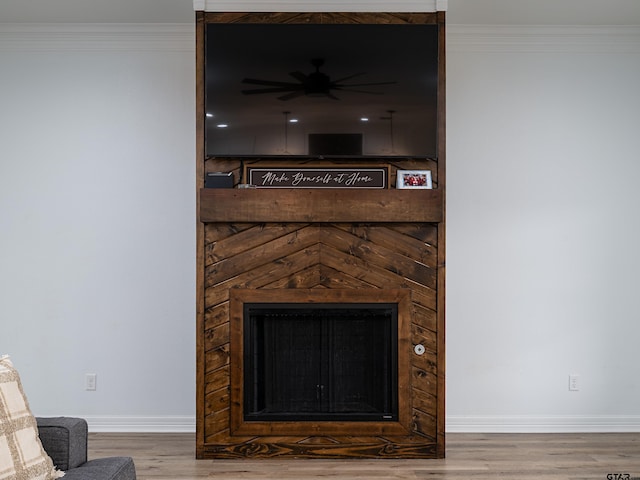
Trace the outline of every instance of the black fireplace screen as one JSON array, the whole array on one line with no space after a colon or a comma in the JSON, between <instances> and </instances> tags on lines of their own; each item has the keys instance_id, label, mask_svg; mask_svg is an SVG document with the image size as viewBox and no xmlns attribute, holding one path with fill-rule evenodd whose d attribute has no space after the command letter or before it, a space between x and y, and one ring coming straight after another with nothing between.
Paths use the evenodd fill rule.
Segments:
<instances>
[{"instance_id":1,"label":"black fireplace screen","mask_svg":"<svg viewBox=\"0 0 640 480\"><path fill-rule=\"evenodd\" d=\"M398 421L397 374L397 304L286 304L244 303L244 421Z\"/></svg>"}]
</instances>

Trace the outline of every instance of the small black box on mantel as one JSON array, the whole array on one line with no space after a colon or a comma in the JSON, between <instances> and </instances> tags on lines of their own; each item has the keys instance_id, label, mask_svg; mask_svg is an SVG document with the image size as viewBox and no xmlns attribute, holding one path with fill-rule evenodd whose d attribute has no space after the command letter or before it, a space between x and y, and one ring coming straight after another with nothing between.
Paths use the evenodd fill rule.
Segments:
<instances>
[{"instance_id":1,"label":"small black box on mantel","mask_svg":"<svg viewBox=\"0 0 640 480\"><path fill-rule=\"evenodd\" d=\"M233 188L233 172L207 172L205 175L205 188Z\"/></svg>"}]
</instances>

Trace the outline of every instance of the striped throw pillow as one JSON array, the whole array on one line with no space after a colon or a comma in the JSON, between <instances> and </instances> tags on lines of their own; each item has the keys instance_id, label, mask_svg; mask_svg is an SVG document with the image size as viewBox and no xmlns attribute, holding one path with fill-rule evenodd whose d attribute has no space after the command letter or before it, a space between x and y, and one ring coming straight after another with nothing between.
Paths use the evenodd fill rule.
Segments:
<instances>
[{"instance_id":1,"label":"striped throw pillow","mask_svg":"<svg viewBox=\"0 0 640 480\"><path fill-rule=\"evenodd\" d=\"M19 375L8 356L1 356L0 361L0 480L50 480L59 478L65 474L56 470L51 459L45 452L39 439L36 421L31 412L23 390Z\"/></svg>"}]
</instances>

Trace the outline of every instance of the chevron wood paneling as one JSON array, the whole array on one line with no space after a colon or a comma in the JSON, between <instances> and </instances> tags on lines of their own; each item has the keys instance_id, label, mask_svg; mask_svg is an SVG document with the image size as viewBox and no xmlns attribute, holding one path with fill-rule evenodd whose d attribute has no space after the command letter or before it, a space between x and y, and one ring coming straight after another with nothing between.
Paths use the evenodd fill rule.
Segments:
<instances>
[{"instance_id":1,"label":"chevron wood paneling","mask_svg":"<svg viewBox=\"0 0 640 480\"><path fill-rule=\"evenodd\" d=\"M205 308L204 319L205 393L205 450L215 457L268 456L280 455L284 452L306 456L390 456L397 457L432 456L435 449L437 430L437 322L436 318L437 252L437 224L207 224L205 228ZM427 352L423 356L411 355L411 398L401 400L411 402L413 422L411 434L405 437L362 436L242 437L230 435L229 314L229 289L411 289L412 308L411 342L425 345Z\"/></svg>"},{"instance_id":2,"label":"chevron wood paneling","mask_svg":"<svg viewBox=\"0 0 640 480\"><path fill-rule=\"evenodd\" d=\"M196 12L196 128L197 254L196 301L197 310L196 457L201 458L270 458L283 456L313 458L444 458L444 318L446 138L445 13L323 12L214 12ZM313 189L203 189L206 172L232 172L236 186L244 181L245 167L274 164L308 165L319 160L305 157L268 158L246 157L219 158L206 156L205 106L207 81L205 24L214 23L356 23L439 24L438 55L437 152L433 158L325 158L320 161L328 167L384 165L389 171L389 188L377 190L341 189L317 190ZM399 291L399 351L399 362L400 420L357 428L347 422L298 422L291 431L272 425L244 428L240 412L238 344L238 296L244 292L283 295L293 292L303 296L318 297L372 295L380 290L382 296ZM431 170L433 190L399 191L394 188L398 170ZM426 351L421 355L413 354L412 345L422 344Z\"/></svg>"}]
</instances>

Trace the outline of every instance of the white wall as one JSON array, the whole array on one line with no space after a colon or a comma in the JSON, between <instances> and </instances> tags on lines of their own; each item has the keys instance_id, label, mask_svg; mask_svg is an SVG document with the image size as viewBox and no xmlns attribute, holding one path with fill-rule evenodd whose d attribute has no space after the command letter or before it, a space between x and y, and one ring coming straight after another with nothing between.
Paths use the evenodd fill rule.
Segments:
<instances>
[{"instance_id":1,"label":"white wall","mask_svg":"<svg viewBox=\"0 0 640 480\"><path fill-rule=\"evenodd\" d=\"M195 70L193 26L27 26L13 25L0 30L0 275L0 352L9 353L20 372L34 413L41 415L83 415L94 425L115 428L151 428L158 424L177 429L194 429L195 399ZM97 373L97 391L84 390L84 373Z\"/></svg>"},{"instance_id":2,"label":"white wall","mask_svg":"<svg viewBox=\"0 0 640 480\"><path fill-rule=\"evenodd\" d=\"M551 28L450 27L448 58L447 257L447 407L449 430L640 430L640 370L637 355L640 326L638 275L640 268L640 187L640 28L630 29L563 27ZM580 391L568 391L568 374L580 374Z\"/></svg>"},{"instance_id":3,"label":"white wall","mask_svg":"<svg viewBox=\"0 0 640 480\"><path fill-rule=\"evenodd\" d=\"M640 336L636 271L640 270L638 205L640 96L640 31L636 29L509 29L449 26L448 72L447 419L448 431L640 430L640 388L636 344ZM9 353L20 370L34 412L39 415L83 415L94 430L193 430L195 405L195 202L194 63L192 27L164 25L10 26L0 26L0 352ZM97 391L84 391L84 373L98 373ZM581 391L568 392L569 373L581 374Z\"/></svg>"}]
</instances>

